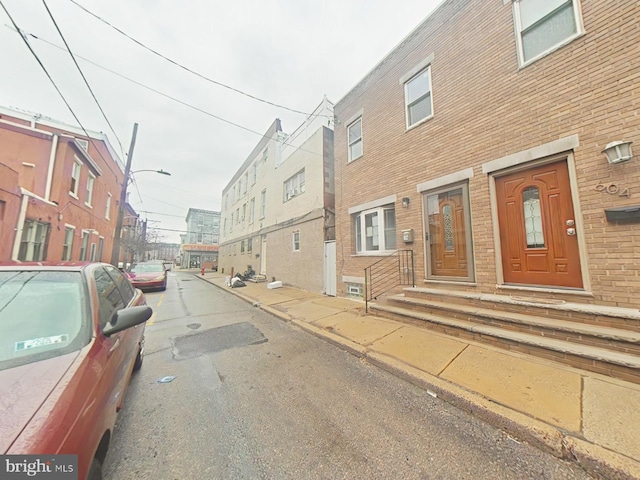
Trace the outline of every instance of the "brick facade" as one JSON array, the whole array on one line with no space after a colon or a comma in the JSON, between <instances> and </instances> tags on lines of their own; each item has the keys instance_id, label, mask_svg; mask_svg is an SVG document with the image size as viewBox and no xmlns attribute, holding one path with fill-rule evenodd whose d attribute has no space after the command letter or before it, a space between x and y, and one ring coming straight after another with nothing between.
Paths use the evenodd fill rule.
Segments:
<instances>
[{"instance_id":1,"label":"brick facade","mask_svg":"<svg viewBox=\"0 0 640 480\"><path fill-rule=\"evenodd\" d=\"M72 127L9 109L0 109L0 169L10 173L0 183L0 201L10 194L11 200L7 204L4 212L0 261L19 260L33 260L31 251L24 253L30 247L25 243L30 225L41 225L45 235L37 235L39 239L45 239L44 244L37 247L41 253L39 260L61 261L67 249L70 260L85 260L109 261L111 254L123 173L122 166L104 134L91 132L89 138ZM71 250L65 248L65 236L67 228L73 230ZM79 175L76 181L71 179L75 164ZM15 194L19 195L19 207L16 211ZM90 198L87 190L93 181ZM83 235L88 238L83 249ZM86 149L78 141L87 143Z\"/></svg>"},{"instance_id":2,"label":"brick facade","mask_svg":"<svg viewBox=\"0 0 640 480\"><path fill-rule=\"evenodd\" d=\"M610 222L605 219L605 209L640 205L640 156L621 164L609 164L601 152L610 141L622 140L640 142L640 66L635 60L640 54L640 7L636 2L585 0L579 2L584 32L562 47L524 66L519 65L514 27L514 6L502 0L447 0L335 106L336 216L338 250L338 292L345 296L346 278L363 277L363 269L377 259L370 255L356 255L353 220L348 209L385 197L395 196L397 247L413 249L419 286L427 277L423 195L420 186L439 178L444 188L449 174L468 185L475 275L464 287L486 292L505 291L497 231L497 216L493 182L494 164L528 169L528 160L542 162L554 157L567 162L571 180L571 190L584 285L582 289L537 289L544 294L620 306L638 306L637 293L640 286L640 262L639 223ZM406 128L403 76L426 60L430 66L434 116L413 128ZM347 123L360 115L362 119L363 156L347 163ZM401 242L400 230L413 228L416 241L406 245ZM409 208L401 208L401 198L409 198ZM537 292L531 285L515 285L522 289Z\"/></svg>"}]
</instances>

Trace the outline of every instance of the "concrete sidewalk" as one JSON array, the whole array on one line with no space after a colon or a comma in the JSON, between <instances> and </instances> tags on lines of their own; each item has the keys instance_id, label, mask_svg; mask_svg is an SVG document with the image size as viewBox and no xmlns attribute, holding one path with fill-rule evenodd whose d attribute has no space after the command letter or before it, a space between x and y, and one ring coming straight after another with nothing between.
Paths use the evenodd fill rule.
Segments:
<instances>
[{"instance_id":1,"label":"concrete sidewalk","mask_svg":"<svg viewBox=\"0 0 640 480\"><path fill-rule=\"evenodd\" d=\"M325 296L288 287L268 289L266 283L247 282L246 287L232 289L224 285L225 275L212 272L201 273L192 269L188 272L229 292L266 311L340 347L424 388L427 392L475 415L518 438L561 457L581 464L586 470L606 478L640 478L640 386L544 360L446 336L417 325L403 323L365 314L364 302Z\"/></svg>"}]
</instances>

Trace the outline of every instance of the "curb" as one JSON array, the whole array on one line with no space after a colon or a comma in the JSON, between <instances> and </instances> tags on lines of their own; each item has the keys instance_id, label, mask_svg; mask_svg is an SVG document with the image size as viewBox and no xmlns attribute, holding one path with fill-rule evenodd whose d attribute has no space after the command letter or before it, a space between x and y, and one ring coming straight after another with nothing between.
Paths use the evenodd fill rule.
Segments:
<instances>
[{"instance_id":1,"label":"curb","mask_svg":"<svg viewBox=\"0 0 640 480\"><path fill-rule=\"evenodd\" d=\"M296 319L274 308L258 303L253 299L200 277L204 281L232 294L274 316L290 323L374 365L425 390L428 394L439 398L446 402L503 431L512 436L556 457L573 463L584 469L588 473L609 480L640 480L640 463L632 459L569 434L544 422L504 406L478 394L441 379L384 354L371 351L359 344L308 323Z\"/></svg>"}]
</instances>

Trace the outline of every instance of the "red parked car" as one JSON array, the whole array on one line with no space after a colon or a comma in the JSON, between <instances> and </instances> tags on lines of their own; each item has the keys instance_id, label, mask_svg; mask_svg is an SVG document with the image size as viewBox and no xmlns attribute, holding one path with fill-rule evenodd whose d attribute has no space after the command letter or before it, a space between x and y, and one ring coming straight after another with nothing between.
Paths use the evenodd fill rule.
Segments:
<instances>
[{"instance_id":1,"label":"red parked car","mask_svg":"<svg viewBox=\"0 0 640 480\"><path fill-rule=\"evenodd\" d=\"M99 263L45 263L0 265L0 433L0 453L22 455L78 454L78 479L102 479L101 469L131 374L142 366L145 322L152 314L143 293L133 287L122 273L111 265Z\"/></svg>"},{"instance_id":2,"label":"red parked car","mask_svg":"<svg viewBox=\"0 0 640 480\"><path fill-rule=\"evenodd\" d=\"M166 290L167 282L167 270L164 264L159 261L151 261L145 262L133 263L129 268L126 273L132 285L135 287L145 291L152 290Z\"/></svg>"}]
</instances>

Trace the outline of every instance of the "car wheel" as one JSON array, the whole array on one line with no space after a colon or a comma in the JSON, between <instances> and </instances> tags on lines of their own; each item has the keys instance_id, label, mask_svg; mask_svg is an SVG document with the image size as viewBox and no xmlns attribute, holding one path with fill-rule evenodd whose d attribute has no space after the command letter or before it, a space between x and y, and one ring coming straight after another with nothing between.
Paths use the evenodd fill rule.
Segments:
<instances>
[{"instance_id":1,"label":"car wheel","mask_svg":"<svg viewBox=\"0 0 640 480\"><path fill-rule=\"evenodd\" d=\"M101 480L103 479L102 470L102 465L99 461L98 459L94 458L92 462L87 476L87 480Z\"/></svg>"},{"instance_id":2,"label":"car wheel","mask_svg":"<svg viewBox=\"0 0 640 480\"><path fill-rule=\"evenodd\" d=\"M139 348L139 350L134 363L133 370L134 372L140 370L142 366L144 357L142 352Z\"/></svg>"}]
</instances>

